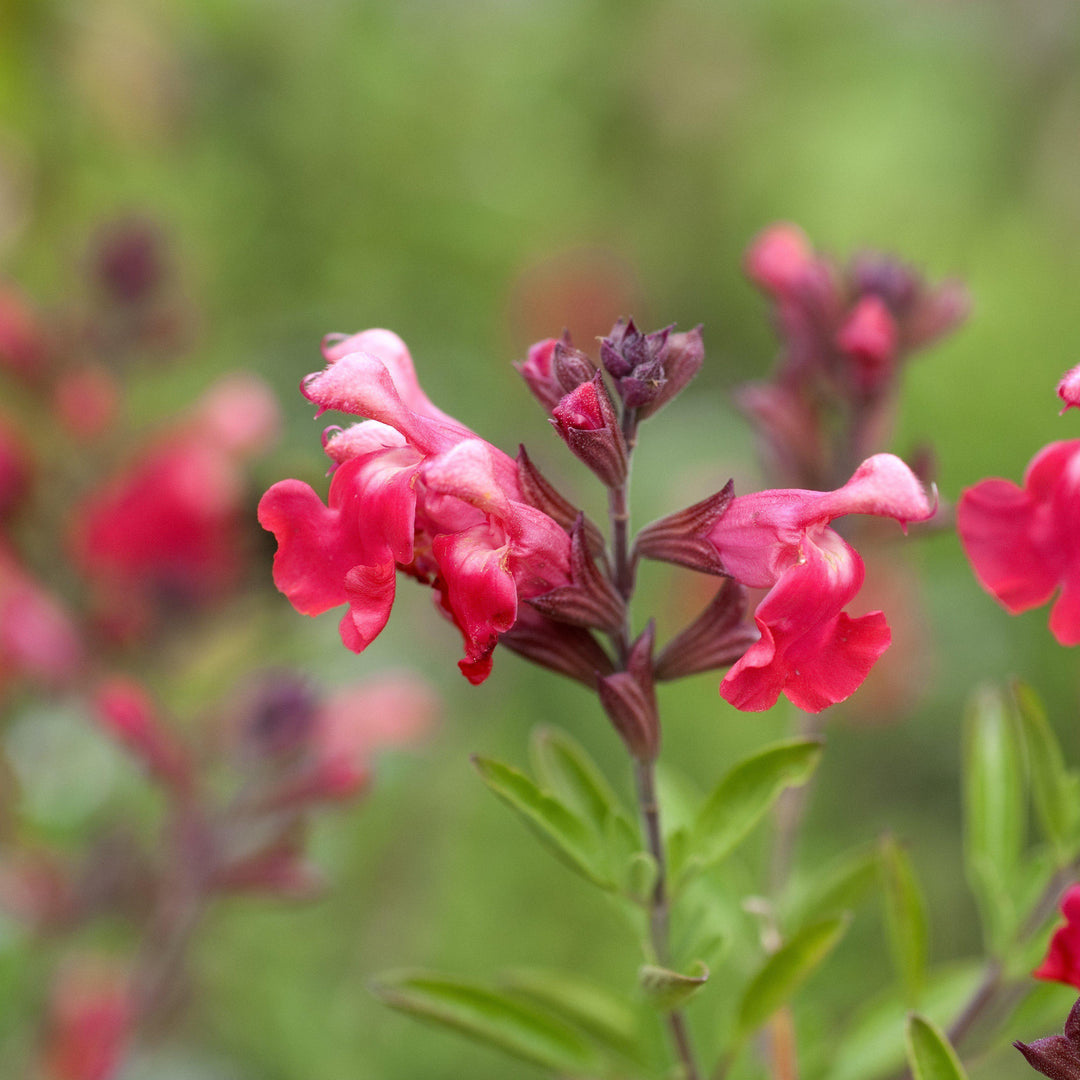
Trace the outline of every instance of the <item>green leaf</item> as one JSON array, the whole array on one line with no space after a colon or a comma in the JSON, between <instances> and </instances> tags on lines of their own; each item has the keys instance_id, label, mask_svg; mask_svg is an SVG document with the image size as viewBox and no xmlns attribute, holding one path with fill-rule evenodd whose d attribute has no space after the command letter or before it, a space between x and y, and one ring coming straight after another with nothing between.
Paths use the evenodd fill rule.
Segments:
<instances>
[{"instance_id":1,"label":"green leaf","mask_svg":"<svg viewBox=\"0 0 1080 1080\"><path fill-rule=\"evenodd\" d=\"M987 687L977 691L970 703L966 720L964 765L965 839L965 859L968 878L979 905L987 944L992 953L1000 955L1005 949L1017 918L1012 886L1018 874L1025 830L1026 808L1023 756L1011 703L998 688Z\"/></svg>"},{"instance_id":2,"label":"green leaf","mask_svg":"<svg viewBox=\"0 0 1080 1080\"><path fill-rule=\"evenodd\" d=\"M658 865L655 858L649 853L641 851L634 854L628 862L624 877L626 894L641 903L648 903L655 887L659 873Z\"/></svg>"},{"instance_id":3,"label":"green leaf","mask_svg":"<svg viewBox=\"0 0 1080 1080\"><path fill-rule=\"evenodd\" d=\"M906 1030L906 1040L907 1058L915 1080L967 1080L965 1072L955 1052L945 1036L935 1024L918 1014L911 1014L908 1018Z\"/></svg>"},{"instance_id":4,"label":"green leaf","mask_svg":"<svg viewBox=\"0 0 1080 1080\"><path fill-rule=\"evenodd\" d=\"M606 857L598 839L577 814L553 796L541 791L532 780L519 770L491 759L475 756L471 759L484 782L498 797L513 809L560 859L588 880L610 890L616 887L605 869Z\"/></svg>"},{"instance_id":5,"label":"green leaf","mask_svg":"<svg viewBox=\"0 0 1080 1080\"><path fill-rule=\"evenodd\" d=\"M928 932L925 901L908 855L892 837L886 837L882 842L880 852L880 865L888 940L896 968L901 978L906 1000L910 1007L915 1007L918 1002L925 978Z\"/></svg>"},{"instance_id":6,"label":"green leaf","mask_svg":"<svg viewBox=\"0 0 1080 1080\"><path fill-rule=\"evenodd\" d=\"M702 961L696 961L694 966L695 974L686 975L664 968L652 965L645 965L639 971L639 982L647 998L654 1007L661 1011L671 1011L679 1008L705 985L709 976L709 969Z\"/></svg>"},{"instance_id":7,"label":"green leaf","mask_svg":"<svg viewBox=\"0 0 1080 1080\"><path fill-rule=\"evenodd\" d=\"M832 1057L832 1066L826 1075L826 1080L876 1080L894 1075L903 1065L905 1052L904 1040L906 1007L898 990L890 988L884 995L873 1000L856 1014L854 1021L843 1035ZM940 1024L950 1024L970 998L982 976L982 961L970 961L958 966L930 972L922 998L922 1012Z\"/></svg>"},{"instance_id":8,"label":"green leaf","mask_svg":"<svg viewBox=\"0 0 1080 1080\"><path fill-rule=\"evenodd\" d=\"M1072 859L1076 838L1078 795L1076 778L1067 770L1059 743L1049 723L1041 701L1029 685L1016 681L1011 688L1026 746L1035 811L1043 834L1055 849L1059 867Z\"/></svg>"},{"instance_id":9,"label":"green leaf","mask_svg":"<svg viewBox=\"0 0 1080 1080\"><path fill-rule=\"evenodd\" d=\"M843 854L830 862L821 870L802 881L788 907L787 922L795 928L809 920L840 912L856 905L880 883L880 849L875 845L859 847Z\"/></svg>"},{"instance_id":10,"label":"green leaf","mask_svg":"<svg viewBox=\"0 0 1080 1080\"><path fill-rule=\"evenodd\" d=\"M530 756L536 776L543 787L559 797L597 831L598 835L604 834L609 816L629 816L598 767L583 748L566 732L553 726L534 729L530 745Z\"/></svg>"},{"instance_id":11,"label":"green leaf","mask_svg":"<svg viewBox=\"0 0 1080 1080\"><path fill-rule=\"evenodd\" d=\"M454 1030L476 1041L546 1068L565 1073L595 1073L600 1065L599 1056L583 1037L560 1020L533 1006L479 985L427 972L397 972L384 975L371 986L375 995L390 1007L436 1025Z\"/></svg>"},{"instance_id":12,"label":"green leaf","mask_svg":"<svg viewBox=\"0 0 1080 1080\"><path fill-rule=\"evenodd\" d=\"M505 974L503 981L507 988L516 995L525 997L619 1054L639 1062L644 1052L639 1043L641 1020L638 1011L616 995L590 981L570 973L533 969L515 969Z\"/></svg>"},{"instance_id":13,"label":"green leaf","mask_svg":"<svg viewBox=\"0 0 1080 1080\"><path fill-rule=\"evenodd\" d=\"M843 936L851 919L846 913L818 921L805 927L768 958L745 990L739 1008L737 1026L736 1042L740 1043L757 1030L782 1006L789 1001L799 987L827 957Z\"/></svg>"},{"instance_id":14,"label":"green leaf","mask_svg":"<svg viewBox=\"0 0 1080 1080\"><path fill-rule=\"evenodd\" d=\"M689 844L687 863L695 861L703 868L719 862L740 843L768 810L785 788L806 783L820 759L823 745L817 740L797 739L775 744L735 765L721 780L701 809L694 824Z\"/></svg>"}]
</instances>

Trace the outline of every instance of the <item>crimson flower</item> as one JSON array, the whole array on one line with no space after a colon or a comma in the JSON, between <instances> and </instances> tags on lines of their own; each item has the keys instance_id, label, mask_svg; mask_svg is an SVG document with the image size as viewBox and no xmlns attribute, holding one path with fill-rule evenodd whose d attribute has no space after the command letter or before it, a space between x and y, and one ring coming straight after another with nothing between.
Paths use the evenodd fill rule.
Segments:
<instances>
[{"instance_id":1,"label":"crimson flower","mask_svg":"<svg viewBox=\"0 0 1080 1080\"><path fill-rule=\"evenodd\" d=\"M957 510L957 531L979 583L1013 615L1044 603L1060 588L1060 594L1051 611L1049 626L1061 645L1080 645L1080 439L1052 443L1041 450L1029 464L1022 488L1000 477L983 480L963 493Z\"/></svg>"},{"instance_id":2,"label":"crimson flower","mask_svg":"<svg viewBox=\"0 0 1080 1080\"><path fill-rule=\"evenodd\" d=\"M815 713L853 694L892 639L883 613L878 611L853 619L843 609L853 600L864 579L864 566L857 552L829 525L835 518L852 513L892 517L904 524L929 518L937 508L908 467L892 454L878 454L864 461L846 485L834 491L770 490L735 498L707 533L726 573L748 587L770 589L754 614L761 636L734 665L721 683L721 695L738 709L757 712L773 706L781 692L800 708Z\"/></svg>"},{"instance_id":3,"label":"crimson flower","mask_svg":"<svg viewBox=\"0 0 1080 1080\"><path fill-rule=\"evenodd\" d=\"M313 616L347 603L349 607L339 626L345 646L359 653L381 632L391 612L398 570L436 589L439 607L460 628L466 653L459 666L471 683L480 683L488 676L498 635L513 627L520 602L570 583L570 536L554 519L524 502L515 461L434 406L420 388L408 350L398 336L387 330L369 330L323 347L328 367L304 380L302 391L322 412L331 408L368 419L344 429L327 429L323 448L335 464L326 505L309 485L293 478L271 486L259 504L259 521L279 541L274 563L274 581L298 611Z\"/></svg>"},{"instance_id":4,"label":"crimson flower","mask_svg":"<svg viewBox=\"0 0 1080 1080\"><path fill-rule=\"evenodd\" d=\"M1066 920L1065 924L1057 929L1051 939L1044 962L1032 973L1035 978L1064 983L1080 989L1080 884L1074 884L1065 892L1061 902L1061 910Z\"/></svg>"}]
</instances>

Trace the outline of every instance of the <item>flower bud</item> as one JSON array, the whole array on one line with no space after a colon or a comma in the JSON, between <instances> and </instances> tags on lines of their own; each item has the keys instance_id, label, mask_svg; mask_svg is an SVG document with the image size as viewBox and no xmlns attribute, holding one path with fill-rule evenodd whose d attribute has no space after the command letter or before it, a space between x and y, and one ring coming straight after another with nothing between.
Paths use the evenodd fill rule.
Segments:
<instances>
[{"instance_id":1,"label":"flower bud","mask_svg":"<svg viewBox=\"0 0 1080 1080\"><path fill-rule=\"evenodd\" d=\"M744 266L746 274L755 284L775 295L787 294L798 285L807 269L814 261L813 251L805 234L796 226L784 222L768 227L755 238L745 256Z\"/></svg>"},{"instance_id":2,"label":"flower bud","mask_svg":"<svg viewBox=\"0 0 1080 1080\"><path fill-rule=\"evenodd\" d=\"M635 541L635 555L687 567L700 572L719 575L724 573L722 563L714 544L708 538L709 532L726 510L733 497L733 482L729 480L722 490L697 504L650 524L639 533Z\"/></svg>"},{"instance_id":3,"label":"flower bud","mask_svg":"<svg viewBox=\"0 0 1080 1080\"><path fill-rule=\"evenodd\" d=\"M551 422L574 454L582 461L610 488L620 487L625 481L627 473L627 448L615 410L601 376L598 371L592 378L567 394L552 411L553 418Z\"/></svg>"},{"instance_id":4,"label":"flower bud","mask_svg":"<svg viewBox=\"0 0 1080 1080\"><path fill-rule=\"evenodd\" d=\"M519 445L519 451L517 459L519 484L525 502L545 513L569 531L582 512L560 494L542 474L529 457L523 445ZM583 518L583 525L589 549L594 556L601 557L605 546L604 537L597 526L587 518Z\"/></svg>"},{"instance_id":5,"label":"flower bud","mask_svg":"<svg viewBox=\"0 0 1080 1080\"><path fill-rule=\"evenodd\" d=\"M592 380L597 373L596 367L586 354L570 345L568 339L555 342L552 358L552 369L556 380L564 394L569 394L583 384Z\"/></svg>"},{"instance_id":6,"label":"flower bud","mask_svg":"<svg viewBox=\"0 0 1080 1080\"><path fill-rule=\"evenodd\" d=\"M549 412L565 394L554 373L553 364L554 350L560 339L549 338L536 343L529 348L526 360L514 362L514 367L522 377L533 394Z\"/></svg>"},{"instance_id":7,"label":"flower bud","mask_svg":"<svg viewBox=\"0 0 1080 1080\"><path fill-rule=\"evenodd\" d=\"M571 533L570 570L571 582L528 600L531 605L542 614L559 621L579 626L613 632L622 627L625 616L625 601L606 576L600 572L590 552L585 531L583 515L579 515Z\"/></svg>"},{"instance_id":8,"label":"flower bud","mask_svg":"<svg viewBox=\"0 0 1080 1080\"><path fill-rule=\"evenodd\" d=\"M853 362L855 384L863 392L872 392L888 382L895 369L898 344L898 330L896 322L883 300L873 294L859 300L851 314L837 334L837 343Z\"/></svg>"},{"instance_id":9,"label":"flower bud","mask_svg":"<svg viewBox=\"0 0 1080 1080\"><path fill-rule=\"evenodd\" d=\"M663 383L652 398L639 407L639 417L644 418L652 415L681 392L697 374L704 361L704 347L701 325L688 332L673 333L668 337L660 357L663 370Z\"/></svg>"},{"instance_id":10,"label":"flower bud","mask_svg":"<svg viewBox=\"0 0 1080 1080\"><path fill-rule=\"evenodd\" d=\"M665 368L665 355L672 326L646 335L641 333L631 320L625 322L620 319L615 325L610 335L601 341L601 357L605 367L615 381L619 396L627 409L640 409L645 416L655 411L663 401L669 400L676 390L667 391L668 380Z\"/></svg>"},{"instance_id":11,"label":"flower bud","mask_svg":"<svg viewBox=\"0 0 1080 1080\"><path fill-rule=\"evenodd\" d=\"M651 621L632 647L625 670L599 679L597 689L602 706L632 755L638 760L644 762L655 760L659 752L660 742L660 726L652 670L652 652L655 636L655 624Z\"/></svg>"},{"instance_id":12,"label":"flower bud","mask_svg":"<svg viewBox=\"0 0 1080 1080\"><path fill-rule=\"evenodd\" d=\"M499 636L500 643L531 662L577 681L592 689L597 688L597 679L614 672L614 666L609 656L593 635L583 627L545 617L528 605L523 605L512 628Z\"/></svg>"},{"instance_id":13,"label":"flower bud","mask_svg":"<svg viewBox=\"0 0 1080 1080\"><path fill-rule=\"evenodd\" d=\"M698 618L668 643L657 658L654 668L654 676L657 681L668 681L734 664L759 637L759 630L743 621L747 608L747 595L745 589L730 577L722 585L712 600Z\"/></svg>"}]
</instances>

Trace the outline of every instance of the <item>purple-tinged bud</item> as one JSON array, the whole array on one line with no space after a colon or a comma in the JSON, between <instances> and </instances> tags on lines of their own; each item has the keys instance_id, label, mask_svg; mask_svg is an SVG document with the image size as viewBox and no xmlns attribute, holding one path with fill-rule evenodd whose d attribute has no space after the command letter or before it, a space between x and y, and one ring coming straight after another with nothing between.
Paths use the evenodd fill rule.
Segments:
<instances>
[{"instance_id":1,"label":"purple-tinged bud","mask_svg":"<svg viewBox=\"0 0 1080 1080\"><path fill-rule=\"evenodd\" d=\"M710 531L726 510L733 498L733 482L729 480L722 490L702 501L645 527L636 537L634 549L636 556L672 563L705 573L720 575L724 573L721 560L715 546L708 538Z\"/></svg>"},{"instance_id":2,"label":"purple-tinged bud","mask_svg":"<svg viewBox=\"0 0 1080 1080\"><path fill-rule=\"evenodd\" d=\"M668 390L668 374L666 370L666 356L671 326L646 335L638 330L632 320L625 322L620 319L615 325L610 335L601 341L601 359L606 369L615 381L619 396L627 409L640 409L645 416L658 409L657 399L668 400L677 390Z\"/></svg>"},{"instance_id":3,"label":"purple-tinged bud","mask_svg":"<svg viewBox=\"0 0 1080 1080\"><path fill-rule=\"evenodd\" d=\"M1064 1026L1064 1034L1036 1040L1029 1044L1017 1041L1012 1044L1021 1052L1032 1068L1053 1080L1080 1080L1080 998L1071 1009Z\"/></svg>"},{"instance_id":4,"label":"purple-tinged bud","mask_svg":"<svg viewBox=\"0 0 1080 1080\"><path fill-rule=\"evenodd\" d=\"M529 599L528 603L549 618L579 626L614 632L622 627L625 616L625 602L607 577L600 572L590 552L584 526L583 515L579 515L571 532L570 573L571 583Z\"/></svg>"},{"instance_id":5,"label":"purple-tinged bud","mask_svg":"<svg viewBox=\"0 0 1080 1080\"><path fill-rule=\"evenodd\" d=\"M547 514L566 529L571 530L581 514L580 510L567 500L541 473L529 457L523 445L519 445L519 453L517 459L519 485L525 502ZM594 556L599 557L603 554L605 546L604 538L598 527L588 519L584 517L583 525L590 550Z\"/></svg>"},{"instance_id":6,"label":"purple-tinged bud","mask_svg":"<svg viewBox=\"0 0 1080 1080\"><path fill-rule=\"evenodd\" d=\"M553 358L556 345L560 343L558 338L549 338L531 345L528 351L527 359L523 361L515 361L513 365L525 381L529 389L548 412L565 396L553 370Z\"/></svg>"},{"instance_id":7,"label":"purple-tinged bud","mask_svg":"<svg viewBox=\"0 0 1080 1080\"><path fill-rule=\"evenodd\" d=\"M661 355L664 382L650 401L639 407L639 418L645 418L652 415L681 392L697 374L704 361L704 347L701 325L690 331L670 334Z\"/></svg>"},{"instance_id":8,"label":"purple-tinged bud","mask_svg":"<svg viewBox=\"0 0 1080 1080\"><path fill-rule=\"evenodd\" d=\"M91 275L102 290L111 300L123 304L136 304L144 302L160 290L167 277L164 243L160 229L153 222L134 218L111 223L96 237L90 263Z\"/></svg>"},{"instance_id":9,"label":"purple-tinged bud","mask_svg":"<svg viewBox=\"0 0 1080 1080\"><path fill-rule=\"evenodd\" d=\"M660 746L660 726L652 670L652 651L655 638L655 626L652 620L634 644L628 657L626 670L599 679L597 690L603 708L630 752L638 760L644 762L654 761L658 755Z\"/></svg>"},{"instance_id":10,"label":"purple-tinged bud","mask_svg":"<svg viewBox=\"0 0 1080 1080\"><path fill-rule=\"evenodd\" d=\"M597 373L597 368L586 354L570 345L568 341L557 341L553 351L552 362L553 374L563 394L569 394L583 384L591 381Z\"/></svg>"},{"instance_id":11,"label":"purple-tinged bud","mask_svg":"<svg viewBox=\"0 0 1080 1080\"><path fill-rule=\"evenodd\" d=\"M552 424L574 454L584 463L610 488L620 487L626 480L628 461L627 447L615 410L600 373L596 372L592 378L567 394L552 411Z\"/></svg>"},{"instance_id":12,"label":"purple-tinged bud","mask_svg":"<svg viewBox=\"0 0 1080 1080\"><path fill-rule=\"evenodd\" d=\"M547 618L528 605L521 605L514 626L499 638L500 644L517 653L524 658L545 668L575 680L595 691L598 678L614 672L614 665L610 657L592 633L582 627Z\"/></svg>"},{"instance_id":13,"label":"purple-tinged bud","mask_svg":"<svg viewBox=\"0 0 1080 1080\"><path fill-rule=\"evenodd\" d=\"M239 710L240 735L245 748L256 758L286 757L307 749L314 735L320 704L311 685L300 675L283 670L266 672L256 678L246 693Z\"/></svg>"},{"instance_id":14,"label":"purple-tinged bud","mask_svg":"<svg viewBox=\"0 0 1080 1080\"><path fill-rule=\"evenodd\" d=\"M697 619L668 643L657 658L653 674L657 681L669 681L699 673L729 666L736 662L759 637L757 628L744 622L747 606L746 590L733 579L728 578Z\"/></svg>"}]
</instances>

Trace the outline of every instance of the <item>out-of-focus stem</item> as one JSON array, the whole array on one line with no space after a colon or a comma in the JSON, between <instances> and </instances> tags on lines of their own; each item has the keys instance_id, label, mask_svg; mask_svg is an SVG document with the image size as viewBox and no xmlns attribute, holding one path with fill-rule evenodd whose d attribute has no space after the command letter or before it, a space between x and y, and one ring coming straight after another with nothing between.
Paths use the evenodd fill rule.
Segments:
<instances>
[{"instance_id":1,"label":"out-of-focus stem","mask_svg":"<svg viewBox=\"0 0 1080 1080\"><path fill-rule=\"evenodd\" d=\"M636 791L649 849L657 865L657 875L650 901L650 939L656 962L663 967L669 963L669 908L666 877L666 857L656 795L654 763L637 761L636 766ZM680 1010L671 1010L666 1016L668 1028L686 1080L700 1080L684 1015Z\"/></svg>"}]
</instances>

